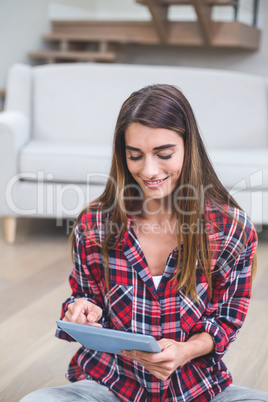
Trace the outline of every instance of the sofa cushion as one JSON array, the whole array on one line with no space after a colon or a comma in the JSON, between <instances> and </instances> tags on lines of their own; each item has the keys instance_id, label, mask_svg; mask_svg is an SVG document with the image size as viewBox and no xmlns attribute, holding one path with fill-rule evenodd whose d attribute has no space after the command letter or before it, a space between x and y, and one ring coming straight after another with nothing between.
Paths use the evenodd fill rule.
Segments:
<instances>
[{"instance_id":1,"label":"sofa cushion","mask_svg":"<svg viewBox=\"0 0 268 402\"><path fill-rule=\"evenodd\" d=\"M261 187L264 189L268 189L268 149L262 148L252 150L243 149L233 150L229 149L215 150L209 150L209 155L218 176L226 188L230 189L247 190L245 189L257 190Z\"/></svg>"},{"instance_id":2,"label":"sofa cushion","mask_svg":"<svg viewBox=\"0 0 268 402\"><path fill-rule=\"evenodd\" d=\"M111 157L111 147L103 145L99 146L85 143L57 142L35 140L30 142L22 148L19 159L19 172L29 174L24 177L28 180L32 180L37 181L37 172L40 178L46 181L56 182L83 183L89 182L94 183L105 183L109 173ZM89 177L88 174L94 174Z\"/></svg>"},{"instance_id":3,"label":"sofa cushion","mask_svg":"<svg viewBox=\"0 0 268 402\"><path fill-rule=\"evenodd\" d=\"M227 71L215 70L160 66L89 64L76 63L39 66L33 68L33 136L38 139L56 141L78 141L99 144L111 144L114 128L119 110L124 100L134 91L146 85L157 83L173 84L180 88L189 100L192 106L207 147L218 149L232 147L246 148L267 146L267 105L265 80L260 77Z\"/></svg>"},{"instance_id":4,"label":"sofa cushion","mask_svg":"<svg viewBox=\"0 0 268 402\"><path fill-rule=\"evenodd\" d=\"M6 111L16 111L20 112L26 116L27 118L32 119L32 75L33 69L31 66L20 64L15 64L10 70L8 75L7 86L7 92L4 106Z\"/></svg>"}]
</instances>

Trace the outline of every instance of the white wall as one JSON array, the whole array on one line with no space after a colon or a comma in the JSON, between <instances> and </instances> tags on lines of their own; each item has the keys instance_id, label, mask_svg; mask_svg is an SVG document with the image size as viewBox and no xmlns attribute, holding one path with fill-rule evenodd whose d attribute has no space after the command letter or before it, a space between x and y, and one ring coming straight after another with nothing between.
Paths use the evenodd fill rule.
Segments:
<instances>
[{"instance_id":1,"label":"white wall","mask_svg":"<svg viewBox=\"0 0 268 402\"><path fill-rule=\"evenodd\" d=\"M49 0L0 0L0 89L5 86L7 71L10 66L16 62L29 63L31 62L27 56L27 54L31 51L40 49L42 45L41 35L49 31L48 8Z\"/></svg>"},{"instance_id":2,"label":"white wall","mask_svg":"<svg viewBox=\"0 0 268 402\"><path fill-rule=\"evenodd\" d=\"M33 63L27 56L30 51L39 50L47 46L41 39L42 35L48 33L50 29L50 19L57 18L78 18L145 19L149 18L148 12L144 6L136 4L134 0L28 0L0 0L0 88L5 87L8 68L16 62ZM268 0L260 0L259 18L263 31L260 49L254 52L250 51L230 49L210 49L187 47L141 46L133 45L122 48L117 61L125 63L152 64L160 64L225 69L246 72L264 76L268 76ZM249 14L251 0L240 0L242 7L241 18L245 20ZM191 9L185 7L180 10L180 17L194 19L195 17ZM221 13L225 20L230 18L230 9ZM178 17L178 8L171 13L172 20ZM216 17L219 18L219 10L215 10Z\"/></svg>"},{"instance_id":3,"label":"white wall","mask_svg":"<svg viewBox=\"0 0 268 402\"><path fill-rule=\"evenodd\" d=\"M118 20L122 19L133 20L150 20L150 13L146 7L135 2L135 0L89 0L51 0L49 10L49 15L50 19L75 19L89 19L112 20L110 19Z\"/></svg>"}]
</instances>

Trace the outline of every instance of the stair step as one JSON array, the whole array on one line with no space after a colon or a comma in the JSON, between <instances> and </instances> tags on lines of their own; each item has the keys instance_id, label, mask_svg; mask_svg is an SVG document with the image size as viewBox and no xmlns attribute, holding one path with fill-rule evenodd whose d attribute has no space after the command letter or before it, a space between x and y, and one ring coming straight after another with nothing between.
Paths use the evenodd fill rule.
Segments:
<instances>
[{"instance_id":1,"label":"stair step","mask_svg":"<svg viewBox=\"0 0 268 402\"><path fill-rule=\"evenodd\" d=\"M46 41L54 41L81 42L94 42L92 41L101 42L99 41L107 42L111 42L115 41L118 43L120 42L120 38L116 37L117 38L110 37L112 36L107 33L102 35L98 34L99 33L95 34L94 33L93 31L92 33L83 35L83 34L54 33L43 35L42 38ZM127 41L123 38L121 38L121 42L124 43Z\"/></svg>"},{"instance_id":2,"label":"stair step","mask_svg":"<svg viewBox=\"0 0 268 402\"><path fill-rule=\"evenodd\" d=\"M88 61L97 61L110 62L114 62L116 58L116 54L112 52L93 52L73 51L38 51L29 53L29 57L35 59L45 59L53 61L54 60L64 60L83 61L87 60Z\"/></svg>"},{"instance_id":3,"label":"stair step","mask_svg":"<svg viewBox=\"0 0 268 402\"><path fill-rule=\"evenodd\" d=\"M46 35L46 38L51 38L51 40L63 40L69 41L81 38L86 41L126 43L135 43L143 45L159 45L159 39L151 21L99 21L95 20L79 21L61 20L63 21L52 21L52 31L50 35ZM246 25L237 21L227 22L211 21L210 25L211 31L211 41L210 46L219 47L232 47L252 50L258 48L260 43L260 30L253 26ZM204 46L204 41L200 33L199 23L195 21L169 21L168 28L167 45L184 46Z\"/></svg>"},{"instance_id":4,"label":"stair step","mask_svg":"<svg viewBox=\"0 0 268 402\"><path fill-rule=\"evenodd\" d=\"M236 1L232 0L207 0L206 4L207 3L210 6L235 6L237 5ZM193 5L193 1L189 0L161 0L161 4L169 6L174 5ZM147 4L147 0L136 0L136 2L142 4L146 5Z\"/></svg>"}]
</instances>

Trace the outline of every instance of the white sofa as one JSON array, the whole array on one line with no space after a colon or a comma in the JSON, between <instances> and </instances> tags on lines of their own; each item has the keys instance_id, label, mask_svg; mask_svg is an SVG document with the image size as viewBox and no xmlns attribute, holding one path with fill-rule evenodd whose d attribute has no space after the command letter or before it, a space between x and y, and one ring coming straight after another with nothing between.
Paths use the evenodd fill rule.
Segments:
<instances>
[{"instance_id":1,"label":"white sofa","mask_svg":"<svg viewBox=\"0 0 268 402\"><path fill-rule=\"evenodd\" d=\"M0 115L0 216L4 216L6 239L11 244L15 239L16 218L25 216L38 217L55 217L58 225L66 218L74 218L85 205L101 193L109 170L112 139L116 119L122 102L135 90L152 83L166 83L179 86L191 103L206 145L217 172L223 183L257 224L268 224L268 131L267 118L268 114L266 80L260 77L225 71L174 67L109 64L80 64L61 64L32 67L18 64L12 67L8 77L5 110Z\"/></svg>"}]
</instances>

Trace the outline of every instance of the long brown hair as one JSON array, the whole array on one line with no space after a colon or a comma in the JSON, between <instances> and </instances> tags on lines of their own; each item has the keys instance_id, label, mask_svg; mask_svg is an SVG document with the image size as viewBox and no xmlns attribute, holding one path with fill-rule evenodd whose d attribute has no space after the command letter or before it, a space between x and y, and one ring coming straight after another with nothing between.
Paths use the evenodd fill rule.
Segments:
<instances>
[{"instance_id":1,"label":"long brown hair","mask_svg":"<svg viewBox=\"0 0 268 402\"><path fill-rule=\"evenodd\" d=\"M108 250L118 244L127 229L127 211L131 210L132 198L136 196L135 182L127 167L125 152L125 131L131 123L138 123L153 128L163 128L175 131L184 139L184 161L177 188L178 189L176 203L178 230L178 263L174 279L177 289L183 289L186 294L197 301L196 278L196 260L200 262L209 285L210 295L212 294L211 263L212 255L210 249L209 235L205 229L206 225L205 203L207 199L221 210L225 204L241 209L219 180L210 161L199 132L191 106L181 91L172 85L159 84L145 87L131 94L129 98L123 103L117 120L114 137L112 161L110 175L103 193L93 204L85 208L78 217L77 222L86 210L100 208L108 211L113 205L110 222L120 228L120 232L114 241L114 233L108 231L101 245L104 259L106 284L109 291L109 279ZM194 227L198 229L185 234L181 229L186 224L188 228ZM199 197L193 197L193 189L199 190ZM74 244L74 229L70 237ZM183 256L180 247L181 239L183 243ZM255 258L252 269L255 270Z\"/></svg>"}]
</instances>

